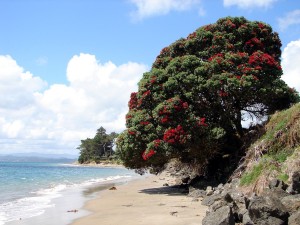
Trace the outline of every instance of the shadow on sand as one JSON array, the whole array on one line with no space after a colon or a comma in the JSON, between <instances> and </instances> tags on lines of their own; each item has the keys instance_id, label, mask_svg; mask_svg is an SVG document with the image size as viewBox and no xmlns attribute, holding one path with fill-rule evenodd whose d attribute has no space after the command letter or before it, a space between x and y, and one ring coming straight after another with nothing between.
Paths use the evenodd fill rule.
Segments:
<instances>
[{"instance_id":1,"label":"shadow on sand","mask_svg":"<svg viewBox=\"0 0 300 225\"><path fill-rule=\"evenodd\" d=\"M188 194L188 190L187 187L183 186L175 185L173 186L166 186L155 188L144 189L139 191L141 193L152 194L150 195L162 194L172 196L186 196Z\"/></svg>"}]
</instances>

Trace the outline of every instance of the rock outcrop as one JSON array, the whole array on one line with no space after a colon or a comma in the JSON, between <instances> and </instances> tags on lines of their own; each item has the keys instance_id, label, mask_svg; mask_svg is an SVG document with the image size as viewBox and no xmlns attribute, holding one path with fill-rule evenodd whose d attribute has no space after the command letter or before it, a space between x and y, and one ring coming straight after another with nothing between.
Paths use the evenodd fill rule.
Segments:
<instances>
[{"instance_id":1,"label":"rock outcrop","mask_svg":"<svg viewBox=\"0 0 300 225\"><path fill-rule=\"evenodd\" d=\"M283 182L278 180L272 180L267 188L258 196L254 194L251 196L244 194L239 187L239 180L235 179L229 183L215 187L209 187L208 190L201 190L190 188L190 196L195 197L203 197L202 204L209 207L207 214L202 223L204 225L229 225L233 224L254 225L300 225L300 196L298 186L298 175L300 171L297 171L293 177L292 182L289 186Z\"/></svg>"}]
</instances>

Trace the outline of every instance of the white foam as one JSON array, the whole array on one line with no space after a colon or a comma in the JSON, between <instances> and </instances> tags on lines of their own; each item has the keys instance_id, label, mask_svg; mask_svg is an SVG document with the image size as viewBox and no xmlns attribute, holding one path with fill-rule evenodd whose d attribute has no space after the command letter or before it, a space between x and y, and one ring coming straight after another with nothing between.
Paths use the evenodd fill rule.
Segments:
<instances>
[{"instance_id":1,"label":"white foam","mask_svg":"<svg viewBox=\"0 0 300 225\"><path fill-rule=\"evenodd\" d=\"M53 198L54 197L59 197L60 195L58 193L66 189L67 187L67 185L65 184L61 184L54 186L50 188L44 189L42 189L34 193L41 195L49 195Z\"/></svg>"},{"instance_id":2,"label":"white foam","mask_svg":"<svg viewBox=\"0 0 300 225\"><path fill-rule=\"evenodd\" d=\"M122 179L129 178L132 176L126 175L121 176L119 175L115 175L117 176L112 176L105 178L89 179L91 180L86 181L80 185L85 186L96 184L99 183L103 183L111 181L116 181Z\"/></svg>"},{"instance_id":3,"label":"white foam","mask_svg":"<svg viewBox=\"0 0 300 225\"><path fill-rule=\"evenodd\" d=\"M34 197L29 197L20 199L10 202L1 204L0 207L0 221L3 223L23 219L25 219L43 214L45 209L54 206L51 202L51 198L47 196L38 196Z\"/></svg>"},{"instance_id":4,"label":"white foam","mask_svg":"<svg viewBox=\"0 0 300 225\"><path fill-rule=\"evenodd\" d=\"M63 184L59 184L50 188L40 190L31 194L35 194L35 196L22 198L20 199L5 203L0 204L0 225L2 221L3 225L6 222L29 218L40 215L44 213L46 208L53 207L52 200L61 196L60 192L66 189L67 185Z\"/></svg>"},{"instance_id":5,"label":"white foam","mask_svg":"<svg viewBox=\"0 0 300 225\"><path fill-rule=\"evenodd\" d=\"M67 184L59 184L52 187L46 189L42 189L31 193L35 196L30 197L26 197L9 202L0 204L0 225L2 225L7 222L30 218L36 216L43 214L47 208L54 207L52 200L62 196L62 191L63 191L69 188L80 187L86 187L95 184L108 182L115 181L122 179L130 178L130 175L115 175L117 176L112 176L104 178L91 179L82 183L78 184L74 184L67 181L63 181Z\"/></svg>"},{"instance_id":6,"label":"white foam","mask_svg":"<svg viewBox=\"0 0 300 225\"><path fill-rule=\"evenodd\" d=\"M0 225L4 225L4 224L6 220L6 218L4 212L0 211Z\"/></svg>"}]
</instances>

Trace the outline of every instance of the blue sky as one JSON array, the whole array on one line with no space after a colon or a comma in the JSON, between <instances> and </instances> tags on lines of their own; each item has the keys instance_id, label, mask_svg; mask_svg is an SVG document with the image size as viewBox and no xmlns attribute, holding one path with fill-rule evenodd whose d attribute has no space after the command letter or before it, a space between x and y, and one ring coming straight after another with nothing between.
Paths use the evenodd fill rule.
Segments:
<instances>
[{"instance_id":1,"label":"blue sky","mask_svg":"<svg viewBox=\"0 0 300 225\"><path fill-rule=\"evenodd\" d=\"M18 152L75 153L81 139L93 136L97 128L104 126L107 130L121 132L124 128L124 118L130 93L137 90L136 84L144 72L148 70L161 49L180 38L185 37L199 27L214 22L219 18L227 16L243 16L250 20L257 20L269 23L280 36L283 46L282 64L284 71L283 80L300 91L300 70L297 65L300 59L300 0L100 0L0 0L0 97L0 153Z\"/></svg>"}]
</instances>

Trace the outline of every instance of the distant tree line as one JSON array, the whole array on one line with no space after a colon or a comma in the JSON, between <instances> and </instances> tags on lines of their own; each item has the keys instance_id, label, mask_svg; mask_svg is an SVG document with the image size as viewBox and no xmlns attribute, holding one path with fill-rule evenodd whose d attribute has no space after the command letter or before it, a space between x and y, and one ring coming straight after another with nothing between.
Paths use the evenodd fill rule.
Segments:
<instances>
[{"instance_id":1,"label":"distant tree line","mask_svg":"<svg viewBox=\"0 0 300 225\"><path fill-rule=\"evenodd\" d=\"M112 158L114 154L113 145L114 147L114 141L118 135L117 133L113 132L109 134L107 134L105 129L102 126L98 129L97 130L96 135L92 138L88 138L84 140L81 140L81 144L76 148L80 150L80 155L78 159L78 162L82 164L83 163L87 163L94 162L98 163L102 160L106 160Z\"/></svg>"}]
</instances>

